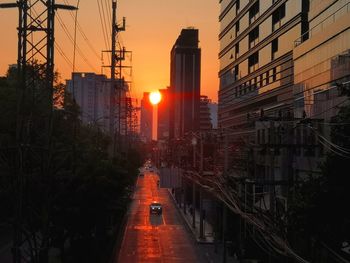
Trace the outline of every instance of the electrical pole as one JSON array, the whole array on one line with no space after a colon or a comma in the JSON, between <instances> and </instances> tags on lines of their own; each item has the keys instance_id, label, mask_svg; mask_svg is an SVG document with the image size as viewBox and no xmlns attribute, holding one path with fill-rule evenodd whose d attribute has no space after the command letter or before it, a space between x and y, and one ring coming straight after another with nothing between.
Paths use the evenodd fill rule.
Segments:
<instances>
[{"instance_id":1,"label":"electrical pole","mask_svg":"<svg viewBox=\"0 0 350 263\"><path fill-rule=\"evenodd\" d=\"M274 153L275 149L274 146L273 148L275 135L274 126L274 122L272 119L270 122L270 142L269 142L271 146L270 147L270 183L271 181L270 188L270 211L274 219L275 215L275 190L275 183L274 185L275 177L274 173L275 165L275 157Z\"/></svg>"},{"instance_id":2,"label":"electrical pole","mask_svg":"<svg viewBox=\"0 0 350 263\"><path fill-rule=\"evenodd\" d=\"M118 33L125 30L125 17L120 27L117 23L117 0L113 0L112 5L112 41L111 60L111 81L110 104L110 134L112 138L113 148L113 157L116 153L116 138L118 132L118 144L119 152L121 149L121 142L122 108L122 89L124 89L124 84L128 82L123 79L122 73L122 69L126 67L131 69L131 66L123 66L121 62L125 60L125 55L132 52L126 51L124 47L121 49L117 50L116 45L117 43ZM124 124L126 130L127 128L127 119ZM118 105L117 115L116 113L116 102ZM116 130L115 123L117 117L117 128ZM126 106L125 111L124 117L127 118L126 113ZM118 81L116 84L116 77ZM125 104L127 103L125 99Z\"/></svg>"},{"instance_id":3,"label":"electrical pole","mask_svg":"<svg viewBox=\"0 0 350 263\"><path fill-rule=\"evenodd\" d=\"M54 55L54 33L55 9L77 10L74 6L55 4L55 0L37 1L20 0L15 3L0 4L0 8L18 8L19 12L17 66L18 77L17 94L16 137L16 161L13 168L15 178L14 193L16 200L15 207L14 230L12 253L14 263L27 262L29 257L31 262L48 262L49 236L50 193L48 184L45 194L45 204L42 209L25 197L28 177L34 173L31 164L31 155L35 152L31 138L33 131L34 114L33 107L26 107L25 101L29 101L34 105L41 99L48 101L47 106L48 114L45 118L44 134L42 143L44 146L37 157L41 159L42 170L40 179L44 182L50 182L51 172L51 157L52 153L51 142L53 115ZM38 230L29 229L27 223L28 216L32 220L39 215L42 220ZM31 206L29 215L22 210ZM41 78L44 71L46 78ZM38 91L45 96L38 96Z\"/></svg>"},{"instance_id":4,"label":"electrical pole","mask_svg":"<svg viewBox=\"0 0 350 263\"><path fill-rule=\"evenodd\" d=\"M117 4L116 0L113 0L112 5L112 40L111 61L111 77L110 98L110 135L112 139L113 149L113 157L115 157L116 150L115 135L115 101L116 103L115 96L115 81L116 51L116 31L116 12Z\"/></svg>"}]
</instances>

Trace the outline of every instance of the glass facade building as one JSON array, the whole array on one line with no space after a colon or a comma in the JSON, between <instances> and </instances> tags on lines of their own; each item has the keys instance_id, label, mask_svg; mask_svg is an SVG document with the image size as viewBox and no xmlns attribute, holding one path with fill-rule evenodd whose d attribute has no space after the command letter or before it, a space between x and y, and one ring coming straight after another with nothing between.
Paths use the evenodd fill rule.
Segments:
<instances>
[{"instance_id":1,"label":"glass facade building","mask_svg":"<svg viewBox=\"0 0 350 263\"><path fill-rule=\"evenodd\" d=\"M294 87L293 91L294 103L294 116L297 118L307 117L314 120L317 133L299 126L295 130L295 143L298 141L304 141L309 144L319 141L317 134L329 139L330 126L323 124L330 122L331 118L336 115L339 110L338 105L344 105L347 101L347 97L342 92L341 87L350 85L350 0L313 0L310 1L309 24L309 30L295 40L295 47L293 51L294 69ZM319 146L312 152L301 149L296 150L295 163L295 173L302 177L314 173L320 173L319 163L324 156L325 150L321 142Z\"/></svg>"},{"instance_id":2,"label":"glass facade building","mask_svg":"<svg viewBox=\"0 0 350 263\"><path fill-rule=\"evenodd\" d=\"M267 0L258 0L254 1L242 0L235 1L221 1L221 11L220 18L221 30L219 35L220 43L220 50L219 54L220 62L219 119L219 127L224 128L237 129L246 128L247 124L246 118L247 114L253 115L263 109L269 111L270 108L289 111L292 98L293 70L293 58L292 53L295 40L307 30L307 15L308 6L305 1Z\"/></svg>"}]
</instances>

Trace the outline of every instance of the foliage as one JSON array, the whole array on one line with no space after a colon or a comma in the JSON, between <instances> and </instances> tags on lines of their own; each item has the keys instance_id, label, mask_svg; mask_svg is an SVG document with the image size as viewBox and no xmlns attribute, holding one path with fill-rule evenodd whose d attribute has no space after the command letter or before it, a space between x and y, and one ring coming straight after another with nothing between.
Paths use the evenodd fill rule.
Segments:
<instances>
[{"instance_id":1,"label":"foliage","mask_svg":"<svg viewBox=\"0 0 350 263\"><path fill-rule=\"evenodd\" d=\"M304 238L304 242L307 240L314 240L310 243L326 244L334 249L339 249L343 241L350 240L350 218L347 207L347 203L350 198L350 193L348 189L350 185L350 178L347 172L349 159L331 152L328 152L324 163L321 165L322 175L318 177L310 177L299 185L294 190L294 201L290 204L289 215L289 232L294 234L294 236L299 236L299 240ZM331 139L332 143L345 148L350 149L350 124L350 105L341 108L337 115L332 118L331 135ZM311 250L306 250L305 253L311 253ZM314 246L315 244L308 244Z\"/></svg>"},{"instance_id":2,"label":"foliage","mask_svg":"<svg viewBox=\"0 0 350 263\"><path fill-rule=\"evenodd\" d=\"M15 216L14 211L8 208L15 207L16 196L16 174L18 169L17 158L17 140L16 136L18 116L25 123L23 132L28 132L26 136L29 147L25 149L24 161L26 181L24 196L25 202L23 213L23 222L30 233L48 233L49 246L61 248L61 262L101 262L112 239L111 232L118 224L125 212L141 160L137 150L130 150L127 157L111 159L108 152L112 140L97 127L92 125L86 126L81 123L79 108L64 90L64 85L59 82L58 74L55 74L55 88L53 96L54 110L52 110L47 91L42 88L40 80L44 79L44 73L39 74L37 83L32 90L23 90L23 99L19 101L18 89L21 85L17 80L16 70L12 69L5 78L0 78L0 103L1 107L0 122L0 146L1 150L0 169L0 201L1 209L7 211L0 220L12 220ZM52 119L52 132L47 128ZM20 111L16 110L19 102L21 104ZM49 231L45 232L45 226L49 226ZM36 63L33 67L41 67Z\"/></svg>"}]
</instances>

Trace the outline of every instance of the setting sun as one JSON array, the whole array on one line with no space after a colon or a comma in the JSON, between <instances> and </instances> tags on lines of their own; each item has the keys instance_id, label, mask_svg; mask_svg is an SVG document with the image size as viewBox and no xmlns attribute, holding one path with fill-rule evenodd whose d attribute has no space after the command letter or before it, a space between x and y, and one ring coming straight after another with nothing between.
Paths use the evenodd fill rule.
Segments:
<instances>
[{"instance_id":1,"label":"setting sun","mask_svg":"<svg viewBox=\"0 0 350 263\"><path fill-rule=\"evenodd\" d=\"M149 96L150 101L153 105L157 105L161 100L161 95L159 91L153 91L155 92L151 92Z\"/></svg>"}]
</instances>

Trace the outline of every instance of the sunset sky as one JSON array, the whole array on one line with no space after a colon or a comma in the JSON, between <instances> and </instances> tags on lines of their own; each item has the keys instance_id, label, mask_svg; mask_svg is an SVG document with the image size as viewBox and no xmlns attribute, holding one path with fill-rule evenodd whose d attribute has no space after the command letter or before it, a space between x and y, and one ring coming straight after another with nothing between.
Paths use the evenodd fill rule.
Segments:
<instances>
[{"instance_id":1,"label":"sunset sky","mask_svg":"<svg viewBox=\"0 0 350 263\"><path fill-rule=\"evenodd\" d=\"M218 31L219 25L218 21L219 5L217 0L119 0L117 16L119 23L124 15L127 20L126 31L121 33L122 45L133 52L133 75L132 96L140 98L143 91L150 91L163 88L169 85L170 59L170 51L182 28L194 27L199 29L200 46L202 50L202 63L201 92L217 102L218 80ZM83 36L78 31L77 38L78 45L91 66L87 65L78 53L76 57L76 71L101 73L101 50L106 50L98 9L98 5L105 11L105 15L109 14L106 9L107 4L111 5L111 0L81 0L78 20L84 32L97 54L91 51ZM4 75L9 64L16 64L17 48L17 34L16 29L18 22L18 9L0 9L0 33L1 37L0 44L0 75ZM73 47L56 18L56 41L69 59L73 60ZM67 64L60 54L56 50L55 59L56 69L62 74L62 80L69 78L72 67ZM74 23L69 11L59 10L59 15L70 34L74 35ZM69 0L56 0L56 3L68 3L75 6L77 1ZM0 0L1 3L15 2L15 0ZM106 22L110 31L110 19L106 17ZM107 56L104 56L104 64L108 64Z\"/></svg>"}]
</instances>

